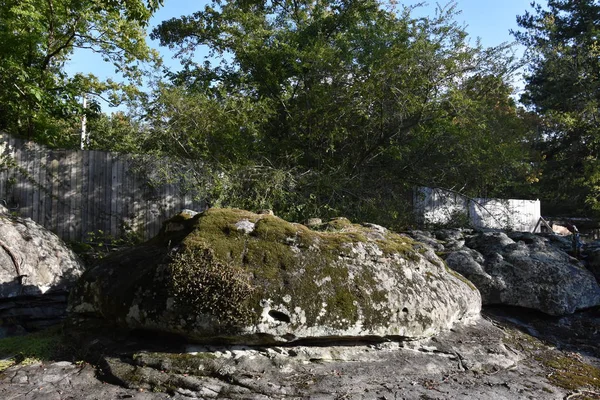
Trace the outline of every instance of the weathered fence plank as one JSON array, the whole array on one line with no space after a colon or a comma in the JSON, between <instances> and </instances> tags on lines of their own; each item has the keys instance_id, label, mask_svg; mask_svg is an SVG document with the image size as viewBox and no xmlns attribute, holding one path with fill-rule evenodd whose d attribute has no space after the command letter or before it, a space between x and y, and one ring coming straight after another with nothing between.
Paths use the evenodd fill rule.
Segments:
<instances>
[{"instance_id":1,"label":"weathered fence plank","mask_svg":"<svg viewBox=\"0 0 600 400\"><path fill-rule=\"evenodd\" d=\"M47 162L48 156L47 152L39 152L40 158L39 157L40 162L39 163L40 169L37 181L40 198L39 202L35 205L38 209L38 217L35 221L45 226L46 204L49 198L48 193L48 188L46 184L47 168Z\"/></svg>"},{"instance_id":2,"label":"weathered fence plank","mask_svg":"<svg viewBox=\"0 0 600 400\"><path fill-rule=\"evenodd\" d=\"M23 198L23 182L21 178L23 173L22 172L23 159L21 150L17 150L16 157L18 168L15 174L15 181L14 185L16 189L16 201L17 207L21 208L25 202Z\"/></svg>"},{"instance_id":3,"label":"weathered fence plank","mask_svg":"<svg viewBox=\"0 0 600 400\"><path fill-rule=\"evenodd\" d=\"M27 179L22 182L23 189L22 196L23 206L20 211L25 217L31 218L33 213L32 212L33 192L33 188L30 180ZM33 157L29 154L29 152L26 148L21 151L23 152L22 159L23 170L26 176L32 176L33 168Z\"/></svg>"},{"instance_id":4,"label":"weathered fence plank","mask_svg":"<svg viewBox=\"0 0 600 400\"><path fill-rule=\"evenodd\" d=\"M78 157L78 152L74 151L69 153L68 163L69 163L68 173L67 177L70 181L68 199L69 203L68 204L68 240L75 240L77 225L77 198L76 200L77 192L77 170L79 166Z\"/></svg>"},{"instance_id":5,"label":"weathered fence plank","mask_svg":"<svg viewBox=\"0 0 600 400\"><path fill-rule=\"evenodd\" d=\"M83 240L88 231L88 223L89 219L88 215L89 211L89 200L88 196L89 190L89 177L90 155L90 151L82 151L82 162L80 176L81 174L81 212L80 216L81 224L81 233L77 236Z\"/></svg>"},{"instance_id":6,"label":"weathered fence plank","mask_svg":"<svg viewBox=\"0 0 600 400\"><path fill-rule=\"evenodd\" d=\"M119 187L121 183L119 178L118 169L118 159L113 157L111 164L111 187L110 220L110 227L111 225L110 233L113 237L117 237L119 233L118 228L117 205L121 200L119 193L120 188Z\"/></svg>"},{"instance_id":7,"label":"weathered fence plank","mask_svg":"<svg viewBox=\"0 0 600 400\"><path fill-rule=\"evenodd\" d=\"M82 209L81 205L82 199L82 177L81 173L83 161L82 151L75 151L74 154L73 164L71 180L73 185L73 190L74 192L71 203L71 211L74 224L74 228L71 233L70 240L75 241L81 236L81 213Z\"/></svg>"},{"instance_id":8,"label":"weathered fence plank","mask_svg":"<svg viewBox=\"0 0 600 400\"><path fill-rule=\"evenodd\" d=\"M31 216L32 220L37 221L39 220L39 211L40 195L41 195L39 187L33 183L32 197L31 202ZM33 152L32 157L33 170L32 171L32 177L35 182L40 182L40 163L34 161L39 158L39 151L35 148L31 151Z\"/></svg>"},{"instance_id":9,"label":"weathered fence plank","mask_svg":"<svg viewBox=\"0 0 600 400\"><path fill-rule=\"evenodd\" d=\"M65 176L66 162L65 158L66 154L61 151L57 153L56 161L58 161L57 170L57 209L58 210L57 215L62 217L57 218L56 229L57 234L61 237L65 238L66 218L67 216L65 212L66 200L68 189L68 185L71 182L66 182Z\"/></svg>"},{"instance_id":10,"label":"weathered fence plank","mask_svg":"<svg viewBox=\"0 0 600 400\"><path fill-rule=\"evenodd\" d=\"M50 229L58 234L59 234L58 229L57 222L59 218L59 211L58 207L59 203L59 187L58 168L59 162L56 155L56 151L53 150L50 163L50 177L52 198L51 202L50 215Z\"/></svg>"}]
</instances>

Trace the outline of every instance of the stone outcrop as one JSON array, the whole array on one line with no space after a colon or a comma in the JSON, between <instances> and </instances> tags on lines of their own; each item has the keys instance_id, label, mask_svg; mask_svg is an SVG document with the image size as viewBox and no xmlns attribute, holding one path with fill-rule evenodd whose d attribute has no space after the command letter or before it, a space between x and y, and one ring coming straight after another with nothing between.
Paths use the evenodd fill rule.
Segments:
<instances>
[{"instance_id":1,"label":"stone outcrop","mask_svg":"<svg viewBox=\"0 0 600 400\"><path fill-rule=\"evenodd\" d=\"M115 357L103 357L103 371L112 381L130 389L149 391L171 391L184 396L206 398L262 399L275 398L338 398L342 397L370 399L387 398L427 398L426 391L414 387L416 382L437 376L467 371L478 374L514 368L523 356L507 349L502 342L504 333L484 319L472 324L464 325L424 341L338 344L334 346L286 346L236 347L188 346L184 354L145 351L134 354L131 362ZM377 396L378 390L388 385L397 389L388 396ZM453 393L445 392L448 398L456 398Z\"/></svg>"},{"instance_id":2,"label":"stone outcrop","mask_svg":"<svg viewBox=\"0 0 600 400\"><path fill-rule=\"evenodd\" d=\"M493 307L483 311L485 317L468 324L461 324L434 337L415 341L397 341L389 340L345 342L314 346L306 343L291 343L284 346L232 346L191 344L177 338L106 329L85 330L65 329L67 343L72 344L91 364L48 361L32 364L33 360L12 366L0 373L0 398L9 399L171 399L175 400L204 399L258 400L279 399L361 399L370 400L391 399L504 399L508 400L537 399L593 398L600 391L599 342L600 310L591 310L562 317L550 317L539 312L511 307Z\"/></svg>"},{"instance_id":3,"label":"stone outcrop","mask_svg":"<svg viewBox=\"0 0 600 400\"><path fill-rule=\"evenodd\" d=\"M480 290L484 304L502 304L536 309L551 315L564 315L580 310L600 305L600 287L592 274L583 263L567 254L571 246L569 239L554 235L547 235L518 232L475 232L468 230L445 230L430 234L430 240L435 240L436 251L444 257L448 266L468 278ZM422 231L411 235L415 237L423 236Z\"/></svg>"},{"instance_id":4,"label":"stone outcrop","mask_svg":"<svg viewBox=\"0 0 600 400\"><path fill-rule=\"evenodd\" d=\"M33 329L50 324L65 316L68 290L85 269L73 252L54 234L31 220L10 215L4 207L0 206L0 322L1 320L0 337L10 334L14 330Z\"/></svg>"},{"instance_id":5,"label":"stone outcrop","mask_svg":"<svg viewBox=\"0 0 600 400\"><path fill-rule=\"evenodd\" d=\"M356 225L343 218L321 225L322 231L312 230L302 225L289 223L275 216L232 209L211 209L194 216L184 214L167 221L160 234L149 242L112 256L84 274L71 296L70 309L74 318L93 316L133 329L146 329L183 335L193 341L221 340L230 343L273 343L315 338L386 337L417 338L430 336L479 315L481 302L479 291L464 278L448 268L430 248L402 235L395 234L377 225Z\"/></svg>"}]
</instances>

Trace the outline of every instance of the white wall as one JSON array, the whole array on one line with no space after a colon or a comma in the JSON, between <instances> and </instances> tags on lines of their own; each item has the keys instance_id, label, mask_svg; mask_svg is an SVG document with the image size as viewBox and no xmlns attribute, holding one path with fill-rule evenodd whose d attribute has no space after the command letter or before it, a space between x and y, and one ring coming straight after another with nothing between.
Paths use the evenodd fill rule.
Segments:
<instances>
[{"instance_id":1,"label":"white wall","mask_svg":"<svg viewBox=\"0 0 600 400\"><path fill-rule=\"evenodd\" d=\"M533 231L541 215L540 200L495 199L479 198L469 198L456 193L432 188L421 187L415 190L414 207L418 220L425 224L452 224L453 220L468 218L473 226L479 228L488 228L505 229L517 231Z\"/></svg>"}]
</instances>

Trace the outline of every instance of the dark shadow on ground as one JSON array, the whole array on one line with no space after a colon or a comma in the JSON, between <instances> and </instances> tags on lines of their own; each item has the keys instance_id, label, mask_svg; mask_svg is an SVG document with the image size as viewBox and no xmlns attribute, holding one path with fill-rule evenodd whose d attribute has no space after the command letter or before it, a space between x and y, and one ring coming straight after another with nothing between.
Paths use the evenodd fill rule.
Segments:
<instances>
[{"instance_id":1,"label":"dark shadow on ground","mask_svg":"<svg viewBox=\"0 0 600 400\"><path fill-rule=\"evenodd\" d=\"M527 334L535 337L550 345L554 346L560 350L574 352L593 357L600 358L600 306L595 307L564 316L550 316L541 312L525 308L504 306L487 306L482 311L482 315L488 319L500 324L511 326Z\"/></svg>"}]
</instances>

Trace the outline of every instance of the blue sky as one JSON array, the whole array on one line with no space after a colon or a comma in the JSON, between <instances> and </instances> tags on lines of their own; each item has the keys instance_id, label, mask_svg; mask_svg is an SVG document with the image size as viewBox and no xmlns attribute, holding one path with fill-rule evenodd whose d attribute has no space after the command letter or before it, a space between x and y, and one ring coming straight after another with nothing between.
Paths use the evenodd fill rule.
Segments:
<instances>
[{"instance_id":1,"label":"blue sky","mask_svg":"<svg viewBox=\"0 0 600 400\"><path fill-rule=\"evenodd\" d=\"M493 46L514 40L509 31L518 29L515 16L524 14L530 8L530 0L456 0L457 8L460 12L456 19L459 23L464 24L473 44L478 36L485 47ZM78 72L85 73L91 73L102 79L111 78L118 80L114 75L114 68L109 64L102 61L101 57L88 51L77 51L67 66L67 72L73 74ZM164 0L164 6L155 15L150 22L148 32L162 21L172 18L190 14L204 7L208 0ZM174 69L178 69L178 61L172 59L172 53L166 48L159 47L158 43L149 40L150 45L158 49L163 57L166 66ZM434 15L437 4L446 5L446 1L427 1L424 6L415 10L414 15L418 16L430 14ZM399 3L409 6L424 2L417 0L411 0L403 1L399 0ZM517 49L520 54L523 49Z\"/></svg>"}]
</instances>

